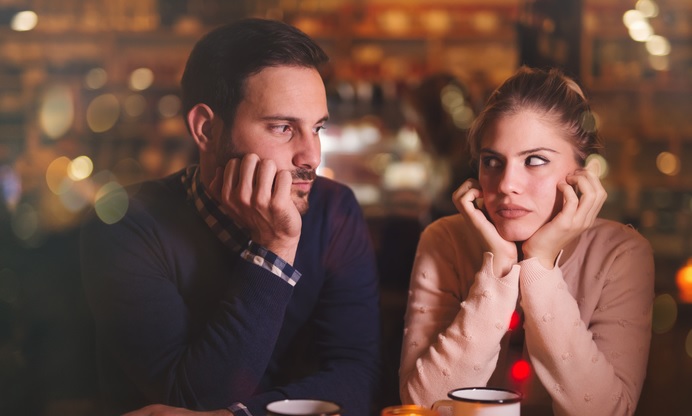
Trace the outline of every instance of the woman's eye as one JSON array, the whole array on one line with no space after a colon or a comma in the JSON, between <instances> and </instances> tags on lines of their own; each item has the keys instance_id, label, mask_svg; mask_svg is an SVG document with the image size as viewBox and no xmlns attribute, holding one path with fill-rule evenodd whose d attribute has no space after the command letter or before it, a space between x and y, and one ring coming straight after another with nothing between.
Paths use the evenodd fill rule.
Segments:
<instances>
[{"instance_id":1,"label":"woman's eye","mask_svg":"<svg viewBox=\"0 0 692 416\"><path fill-rule=\"evenodd\" d=\"M500 162L497 158L493 157L486 157L482 159L483 166L487 168L496 168L502 165L501 164Z\"/></svg>"},{"instance_id":2,"label":"woman's eye","mask_svg":"<svg viewBox=\"0 0 692 416\"><path fill-rule=\"evenodd\" d=\"M548 163L548 160L542 157L538 156L530 156L526 159L525 164L528 166L540 166L544 165Z\"/></svg>"}]
</instances>

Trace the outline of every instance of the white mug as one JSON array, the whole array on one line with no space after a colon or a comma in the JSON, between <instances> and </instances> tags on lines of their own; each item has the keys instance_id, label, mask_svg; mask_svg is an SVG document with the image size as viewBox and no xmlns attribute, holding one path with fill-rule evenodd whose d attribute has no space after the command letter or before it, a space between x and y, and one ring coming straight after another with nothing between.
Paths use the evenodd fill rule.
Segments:
<instances>
[{"instance_id":1,"label":"white mug","mask_svg":"<svg viewBox=\"0 0 692 416\"><path fill-rule=\"evenodd\" d=\"M342 411L341 407L336 403L328 401L305 399L287 399L270 403L266 406L267 416L340 416Z\"/></svg>"},{"instance_id":2,"label":"white mug","mask_svg":"<svg viewBox=\"0 0 692 416\"><path fill-rule=\"evenodd\" d=\"M452 407L452 416L520 416L520 408L521 394L515 391L505 389L484 387L474 387L470 388L461 388L453 390L448 393L449 400L439 400L434 403L432 408L437 409L441 407Z\"/></svg>"}]
</instances>

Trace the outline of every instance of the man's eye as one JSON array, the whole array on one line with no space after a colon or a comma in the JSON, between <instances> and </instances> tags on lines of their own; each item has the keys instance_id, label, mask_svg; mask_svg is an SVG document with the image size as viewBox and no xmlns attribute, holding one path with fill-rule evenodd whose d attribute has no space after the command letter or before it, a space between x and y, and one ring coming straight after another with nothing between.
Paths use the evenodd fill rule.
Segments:
<instances>
[{"instance_id":1,"label":"man's eye","mask_svg":"<svg viewBox=\"0 0 692 416\"><path fill-rule=\"evenodd\" d=\"M326 126L322 125L323 126L316 126L314 129L314 133L316 134L326 129Z\"/></svg>"},{"instance_id":2,"label":"man's eye","mask_svg":"<svg viewBox=\"0 0 692 416\"><path fill-rule=\"evenodd\" d=\"M291 128L290 125L286 125L274 125L270 127L272 130L278 133L284 133L288 132Z\"/></svg>"},{"instance_id":3,"label":"man's eye","mask_svg":"<svg viewBox=\"0 0 692 416\"><path fill-rule=\"evenodd\" d=\"M550 161L542 157L538 156L530 156L526 159L525 164L528 166L541 166L546 164Z\"/></svg>"}]
</instances>

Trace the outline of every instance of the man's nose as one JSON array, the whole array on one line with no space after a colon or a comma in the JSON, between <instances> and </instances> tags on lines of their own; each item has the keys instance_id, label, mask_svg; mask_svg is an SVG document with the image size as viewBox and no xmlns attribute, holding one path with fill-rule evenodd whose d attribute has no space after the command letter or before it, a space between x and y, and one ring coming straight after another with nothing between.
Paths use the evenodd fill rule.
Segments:
<instances>
[{"instance_id":1,"label":"man's nose","mask_svg":"<svg viewBox=\"0 0 692 416\"><path fill-rule=\"evenodd\" d=\"M294 166L301 168L312 170L316 169L319 165L321 161L321 145L319 135L311 130L299 133L298 140L294 140L294 153L292 162Z\"/></svg>"}]
</instances>

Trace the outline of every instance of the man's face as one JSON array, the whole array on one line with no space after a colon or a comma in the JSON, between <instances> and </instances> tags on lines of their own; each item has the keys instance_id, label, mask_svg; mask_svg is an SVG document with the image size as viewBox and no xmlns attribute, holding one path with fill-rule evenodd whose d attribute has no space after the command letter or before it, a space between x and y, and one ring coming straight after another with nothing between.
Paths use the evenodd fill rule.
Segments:
<instances>
[{"instance_id":1,"label":"man's face","mask_svg":"<svg viewBox=\"0 0 692 416\"><path fill-rule=\"evenodd\" d=\"M580 167L575 160L574 146L557 129L537 113L527 110L514 115L506 116L498 121L488 132L481 143L479 170L479 180L483 194L485 209L501 236L507 241L525 241L530 237L543 225L554 217L562 207L562 196L557 189L557 184L565 181L566 176Z\"/></svg>"},{"instance_id":2,"label":"man's face","mask_svg":"<svg viewBox=\"0 0 692 416\"><path fill-rule=\"evenodd\" d=\"M255 153L262 159L270 159L274 161L278 171L287 170L291 172L293 179L291 194L292 200L302 214L308 210L308 195L315 177L315 171L321 160L321 147L318 133L323 127L328 117L325 88L320 75L316 69L291 66L267 67L246 80L244 96L238 107L230 134L226 133L221 139L222 154L219 163L222 167L230 158L237 158L249 153Z\"/></svg>"}]
</instances>

